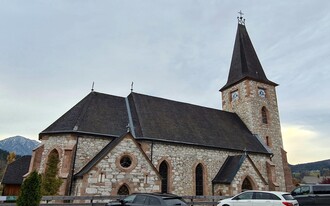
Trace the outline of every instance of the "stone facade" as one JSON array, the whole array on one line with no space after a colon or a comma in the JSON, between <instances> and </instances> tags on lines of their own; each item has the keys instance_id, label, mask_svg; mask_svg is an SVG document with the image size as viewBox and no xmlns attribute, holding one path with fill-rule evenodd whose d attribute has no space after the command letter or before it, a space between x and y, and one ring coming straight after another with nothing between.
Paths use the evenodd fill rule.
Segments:
<instances>
[{"instance_id":1,"label":"stone facade","mask_svg":"<svg viewBox=\"0 0 330 206\"><path fill-rule=\"evenodd\" d=\"M131 135L127 135L122 141L105 156L86 174L83 177L76 180L73 193L76 195L117 195L119 188L123 185L127 186L130 193L137 192L160 192L160 176L149 160L139 148L139 146ZM120 162L122 157L129 157L131 160L131 164L127 167L122 166Z\"/></svg>"},{"instance_id":2,"label":"stone facade","mask_svg":"<svg viewBox=\"0 0 330 206\"><path fill-rule=\"evenodd\" d=\"M275 86L258 82L253 80L246 79L228 88L222 92L222 100L223 110L237 113L247 126L253 133L258 135L263 139L265 143L271 150L274 156L272 158L275 168L274 170L270 169L267 171L272 173L268 175L272 181L268 183L275 186L270 189L283 191L287 190L286 181L284 174L282 151L283 150L283 146L280 123ZM234 100L232 96L233 92L237 92L238 96ZM259 95L260 88L264 91L266 95ZM264 111L264 119L263 118L263 109Z\"/></svg>"},{"instance_id":3,"label":"stone facade","mask_svg":"<svg viewBox=\"0 0 330 206\"><path fill-rule=\"evenodd\" d=\"M117 195L119 188L124 185L128 188L130 193L135 192L160 192L161 182L161 178L159 174L159 166L164 160L169 167L168 180L168 192L180 195L195 195L195 171L198 164L203 165L203 177L204 181L203 190L203 195L232 195L242 191L241 187L244 179L247 178L251 181L254 189L268 189L267 181L268 181L266 162L270 160L269 155L255 154L249 154L250 160L246 160L237 173L231 185L212 185L212 181L225 161L228 156L241 155L241 153L230 151L175 144L158 143L145 141L137 141L128 133L123 140L90 169L88 173L84 174L82 178L72 178L72 183L69 182L68 174L68 167L63 165L74 165L74 175L78 172L101 150L112 141L111 139L86 136L77 137L68 135L47 136L42 142L43 151L40 165L39 172L43 173L47 159L47 154L54 150L59 151L60 165L59 163L60 170L59 175L64 181L59 194L64 195ZM120 159L126 155L132 159L132 165L127 168L123 168L120 164ZM74 151L75 145L77 146L75 159L69 157L72 153L66 155L65 151ZM36 156L37 152L36 150L33 156Z\"/></svg>"},{"instance_id":4,"label":"stone facade","mask_svg":"<svg viewBox=\"0 0 330 206\"><path fill-rule=\"evenodd\" d=\"M194 179L196 165L200 163L203 165L205 182L204 187L204 195L213 195L212 188L212 181L225 161L228 156L240 155L241 153L223 150L207 149L198 147L173 145L167 144L156 144L154 147L153 162L156 167L159 168L160 163L165 160L171 166L172 170L170 174L172 184L169 192L181 195L195 195L196 193L194 185L195 180ZM252 158L257 160L259 168L256 168L261 174L263 177L267 179L266 166L267 155L263 155L251 154ZM222 194L231 195L236 194L242 190L237 187L232 187L229 193L224 193ZM260 186L255 185L255 189L264 188L269 188L264 184ZM253 176L249 175L257 172L244 173L245 177L249 176L255 181ZM239 180L235 179L235 185L238 181L241 185L243 180ZM250 169L255 171L255 167Z\"/></svg>"}]
</instances>

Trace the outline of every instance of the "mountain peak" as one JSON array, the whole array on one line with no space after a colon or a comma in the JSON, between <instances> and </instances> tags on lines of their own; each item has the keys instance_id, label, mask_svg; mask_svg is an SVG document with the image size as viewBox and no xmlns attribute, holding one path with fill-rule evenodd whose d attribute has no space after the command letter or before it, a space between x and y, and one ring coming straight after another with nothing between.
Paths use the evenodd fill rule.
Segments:
<instances>
[{"instance_id":1,"label":"mountain peak","mask_svg":"<svg viewBox=\"0 0 330 206\"><path fill-rule=\"evenodd\" d=\"M34 148L35 148L41 143L35 140L32 140L22 136L17 135L15 136L4 139L0 141L0 149L10 152L16 152L14 153L21 156L26 155L31 155Z\"/></svg>"}]
</instances>

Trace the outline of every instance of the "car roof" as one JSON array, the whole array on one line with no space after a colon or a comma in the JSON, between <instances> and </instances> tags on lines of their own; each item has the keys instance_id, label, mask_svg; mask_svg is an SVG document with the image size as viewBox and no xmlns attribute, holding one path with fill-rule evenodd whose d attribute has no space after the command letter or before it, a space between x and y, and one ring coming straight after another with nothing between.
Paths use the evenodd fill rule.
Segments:
<instances>
[{"instance_id":1,"label":"car roof","mask_svg":"<svg viewBox=\"0 0 330 206\"><path fill-rule=\"evenodd\" d=\"M133 193L130 195L145 195L158 196L164 198L172 198L179 197L179 196L169 193Z\"/></svg>"},{"instance_id":2,"label":"car roof","mask_svg":"<svg viewBox=\"0 0 330 206\"><path fill-rule=\"evenodd\" d=\"M243 192L260 192L271 193L279 195L287 194L291 194L289 192L277 191L268 191L254 190L248 190Z\"/></svg>"}]
</instances>

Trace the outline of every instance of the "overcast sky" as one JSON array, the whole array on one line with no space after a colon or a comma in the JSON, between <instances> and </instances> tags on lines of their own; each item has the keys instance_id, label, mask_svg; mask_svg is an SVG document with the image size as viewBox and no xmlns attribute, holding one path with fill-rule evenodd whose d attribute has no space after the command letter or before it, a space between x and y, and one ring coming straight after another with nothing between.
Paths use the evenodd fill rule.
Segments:
<instances>
[{"instance_id":1,"label":"overcast sky","mask_svg":"<svg viewBox=\"0 0 330 206\"><path fill-rule=\"evenodd\" d=\"M284 147L288 154L289 163L293 164L330 159L330 67L330 1L326 0L257 1L209 0L89 0L63 0L20 1L0 1L0 139L18 135L37 140L38 134L88 94L94 81L96 91L125 97L129 94L132 80L135 92L194 104L214 108L221 109L221 98L219 90L227 80L237 27L237 12L242 10L246 19L246 27L268 79L279 84L277 91Z\"/></svg>"}]
</instances>

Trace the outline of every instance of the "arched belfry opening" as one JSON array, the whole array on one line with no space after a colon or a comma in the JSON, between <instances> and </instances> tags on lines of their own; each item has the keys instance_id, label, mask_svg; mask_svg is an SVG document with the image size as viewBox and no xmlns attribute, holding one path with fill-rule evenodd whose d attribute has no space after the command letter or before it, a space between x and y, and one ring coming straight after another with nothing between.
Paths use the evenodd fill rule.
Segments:
<instances>
[{"instance_id":1,"label":"arched belfry opening","mask_svg":"<svg viewBox=\"0 0 330 206\"><path fill-rule=\"evenodd\" d=\"M168 193L168 184L169 186L168 181L169 181L168 174L168 165L166 161L165 160L163 161L162 162L159 167L159 172L162 178L161 183L161 192L164 193Z\"/></svg>"}]
</instances>

